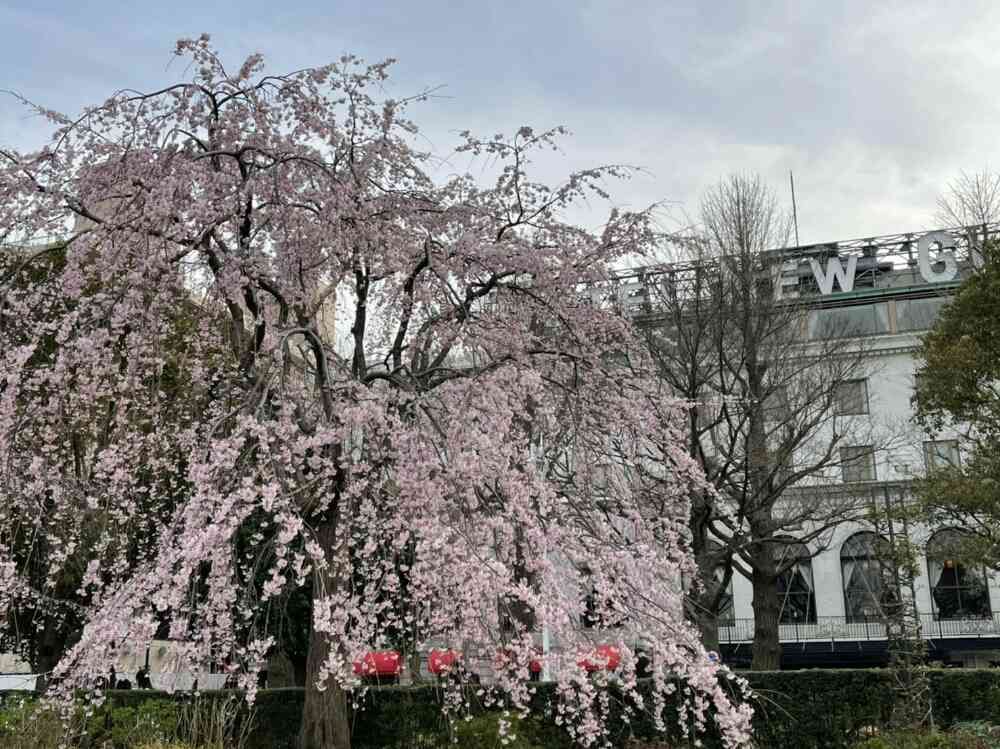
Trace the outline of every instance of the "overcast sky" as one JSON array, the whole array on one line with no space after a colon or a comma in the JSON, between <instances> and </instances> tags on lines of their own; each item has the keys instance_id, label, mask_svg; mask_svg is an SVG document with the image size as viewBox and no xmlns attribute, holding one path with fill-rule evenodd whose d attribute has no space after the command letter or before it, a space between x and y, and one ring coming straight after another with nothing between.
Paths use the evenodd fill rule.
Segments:
<instances>
[{"instance_id":1,"label":"overcast sky","mask_svg":"<svg viewBox=\"0 0 1000 749\"><path fill-rule=\"evenodd\" d=\"M802 243L932 228L935 198L958 172L1000 167L997 83L1000 79L1000 2L955 2L743 2L654 0L490 2L291 0L266 2L51 0L0 0L0 88L17 90L38 103L70 113L122 87L148 89L175 80L184 70L171 55L175 39L208 31L227 59L237 64L250 52L261 51L274 72L328 62L348 51L371 60L393 57L399 60L390 90L395 96L441 85L440 96L411 112L433 148L447 155L462 128L490 134L528 124L539 127L563 124L571 129L560 169L615 162L641 165L648 171L615 191L619 204L635 207L664 199L693 214L703 189L731 171L759 171L787 201L789 169L795 176ZM8 97L0 100L0 145L29 148L44 142L44 126Z\"/></svg>"}]
</instances>

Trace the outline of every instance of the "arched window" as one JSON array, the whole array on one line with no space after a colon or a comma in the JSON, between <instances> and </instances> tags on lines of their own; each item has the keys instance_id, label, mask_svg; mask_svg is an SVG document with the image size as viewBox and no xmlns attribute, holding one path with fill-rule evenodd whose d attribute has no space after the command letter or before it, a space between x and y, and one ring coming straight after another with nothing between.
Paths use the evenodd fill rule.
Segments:
<instances>
[{"instance_id":1,"label":"arched window","mask_svg":"<svg viewBox=\"0 0 1000 749\"><path fill-rule=\"evenodd\" d=\"M891 578L891 566L886 560L890 558L888 541L869 531L863 531L854 534L845 541L841 550L841 562L845 604L846 622L851 623L884 620L886 608L897 600Z\"/></svg>"},{"instance_id":2,"label":"arched window","mask_svg":"<svg viewBox=\"0 0 1000 749\"><path fill-rule=\"evenodd\" d=\"M956 619L987 618L991 617L991 610L985 569L981 566L969 566L958 561L956 552L967 532L955 528L937 531L927 543L927 560L935 619Z\"/></svg>"},{"instance_id":3,"label":"arched window","mask_svg":"<svg viewBox=\"0 0 1000 749\"><path fill-rule=\"evenodd\" d=\"M782 570L778 576L777 583L780 605L779 622L783 624L806 623L816 623L816 608L812 567L812 555L804 544L796 543L785 546L777 555L778 570Z\"/></svg>"}]
</instances>

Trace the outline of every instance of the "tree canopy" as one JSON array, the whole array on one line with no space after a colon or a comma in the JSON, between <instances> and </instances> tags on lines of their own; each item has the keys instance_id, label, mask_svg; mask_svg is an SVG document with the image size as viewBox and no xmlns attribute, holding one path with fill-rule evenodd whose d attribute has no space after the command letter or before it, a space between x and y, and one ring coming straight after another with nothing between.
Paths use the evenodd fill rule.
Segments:
<instances>
[{"instance_id":1,"label":"tree canopy","mask_svg":"<svg viewBox=\"0 0 1000 749\"><path fill-rule=\"evenodd\" d=\"M313 597L303 747L349 747L346 690L359 686L351 664L406 631L417 646L440 642L489 661L503 653L512 667L497 669L495 687L520 706L529 698L526 676L543 630L556 646L542 657L562 691L570 732L585 746L601 740L604 680L591 678L584 665L598 643L579 625L589 593L601 621L628 622L612 636L626 693L634 689L639 645L650 657L655 692L666 700L679 677L690 685L686 716L700 729L713 717L730 746L747 742L750 708L734 706L683 613L678 573L691 570L686 529L689 490L705 481L683 447L681 408L660 392L643 348L600 296L614 262L655 242L651 211L613 211L597 235L564 222L565 211L629 170L613 166L575 173L553 187L529 179L531 156L552 147L561 130L479 138L465 132L458 150L486 162L492 185L463 174L438 184L428 175L432 156L415 149L417 127L404 115L415 101L378 98L390 66L351 59L285 75L266 74L259 54L229 71L205 37L177 43L193 77L150 93L123 91L73 118L39 108L55 127L50 144L34 153L0 152L0 236L17 245L0 297L0 485L0 600L43 602L69 562L82 568L78 589L84 627L54 671L60 690L95 685L116 653L166 628L191 668L236 663L252 696L257 671L274 643L262 616L272 602L300 588ZM34 236L66 233L73 218L59 272L23 275L49 251L29 244Z\"/></svg>"},{"instance_id":2,"label":"tree canopy","mask_svg":"<svg viewBox=\"0 0 1000 749\"><path fill-rule=\"evenodd\" d=\"M981 262L961 285L922 342L915 395L918 421L934 435L945 429L955 429L961 438L961 460L957 464L936 466L918 484L922 512L936 525L959 525L973 532L963 536L962 548L952 550L959 556L1000 569L1000 247L993 241L981 248Z\"/></svg>"}]
</instances>

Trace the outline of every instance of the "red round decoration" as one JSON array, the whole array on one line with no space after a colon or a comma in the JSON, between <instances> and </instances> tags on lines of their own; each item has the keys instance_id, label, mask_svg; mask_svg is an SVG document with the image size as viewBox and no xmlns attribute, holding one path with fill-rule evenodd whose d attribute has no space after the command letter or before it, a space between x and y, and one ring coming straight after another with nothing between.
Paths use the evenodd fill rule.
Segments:
<instances>
[{"instance_id":1,"label":"red round decoration","mask_svg":"<svg viewBox=\"0 0 1000 749\"><path fill-rule=\"evenodd\" d=\"M503 649L497 652L496 664L498 668L505 668L511 665L514 660L514 655L510 649ZM540 660L534 658L530 660L528 665L530 673L541 673L543 668ZM541 654L536 649L536 653Z\"/></svg>"},{"instance_id":2,"label":"red round decoration","mask_svg":"<svg viewBox=\"0 0 1000 749\"><path fill-rule=\"evenodd\" d=\"M356 675L365 676L398 676L402 669L402 660L399 653L395 651L370 651L360 660L354 661L353 670Z\"/></svg>"},{"instance_id":3,"label":"red round decoration","mask_svg":"<svg viewBox=\"0 0 1000 749\"><path fill-rule=\"evenodd\" d=\"M619 650L615 647L611 645L600 645L596 647L592 656L586 656L577 661L579 666L589 672L593 672L603 670L615 671L621 663L621 658Z\"/></svg>"},{"instance_id":4,"label":"red round decoration","mask_svg":"<svg viewBox=\"0 0 1000 749\"><path fill-rule=\"evenodd\" d=\"M450 650L443 650L431 649L428 659L428 667L430 672L436 676L454 669L460 659L460 654Z\"/></svg>"}]
</instances>

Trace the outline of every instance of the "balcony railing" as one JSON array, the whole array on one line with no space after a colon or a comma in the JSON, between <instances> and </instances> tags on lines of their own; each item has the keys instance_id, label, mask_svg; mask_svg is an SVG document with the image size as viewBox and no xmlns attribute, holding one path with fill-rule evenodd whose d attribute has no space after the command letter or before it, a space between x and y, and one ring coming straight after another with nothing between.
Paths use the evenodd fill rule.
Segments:
<instances>
[{"instance_id":1,"label":"balcony railing","mask_svg":"<svg viewBox=\"0 0 1000 749\"><path fill-rule=\"evenodd\" d=\"M781 642L827 642L836 641L887 640L885 619L880 618L858 621L849 621L844 617L818 616L816 623L789 623L779 625L779 638ZM932 614L920 614L922 636L926 639L953 638L1000 638L1000 613L984 618L938 619ZM719 626L719 643L728 644L753 641L754 619L735 619L731 624Z\"/></svg>"}]
</instances>

